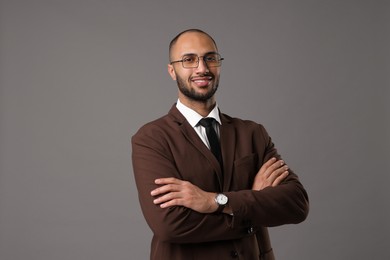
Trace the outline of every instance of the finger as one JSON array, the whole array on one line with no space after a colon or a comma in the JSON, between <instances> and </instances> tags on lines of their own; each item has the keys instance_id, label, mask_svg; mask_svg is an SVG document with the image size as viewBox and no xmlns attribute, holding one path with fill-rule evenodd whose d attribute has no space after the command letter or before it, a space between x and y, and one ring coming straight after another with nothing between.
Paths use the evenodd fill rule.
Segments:
<instances>
[{"instance_id":1,"label":"finger","mask_svg":"<svg viewBox=\"0 0 390 260\"><path fill-rule=\"evenodd\" d=\"M273 183L276 179L277 178L282 174L289 169L287 165L283 165L285 166L278 168L271 172L267 178L270 183Z\"/></svg>"},{"instance_id":2,"label":"finger","mask_svg":"<svg viewBox=\"0 0 390 260\"><path fill-rule=\"evenodd\" d=\"M185 206L184 204L184 200L180 199L172 199L174 200L167 201L167 202L160 205L161 208L166 208L174 206Z\"/></svg>"},{"instance_id":3,"label":"finger","mask_svg":"<svg viewBox=\"0 0 390 260\"><path fill-rule=\"evenodd\" d=\"M275 171L286 164L284 162L283 160L279 160L275 162L268 167L264 173L265 177L268 178L269 178L270 175Z\"/></svg>"},{"instance_id":4,"label":"finger","mask_svg":"<svg viewBox=\"0 0 390 260\"><path fill-rule=\"evenodd\" d=\"M270 166L269 168L275 170L285 165L285 162L283 160L279 160L277 161Z\"/></svg>"},{"instance_id":5,"label":"finger","mask_svg":"<svg viewBox=\"0 0 390 260\"><path fill-rule=\"evenodd\" d=\"M155 184L178 184L182 181L173 177L169 177L167 178L163 178L155 179Z\"/></svg>"},{"instance_id":6,"label":"finger","mask_svg":"<svg viewBox=\"0 0 390 260\"><path fill-rule=\"evenodd\" d=\"M261 174L265 173L268 168L278 160L274 157L273 157L270 159L262 165L259 171L260 175Z\"/></svg>"},{"instance_id":7,"label":"finger","mask_svg":"<svg viewBox=\"0 0 390 260\"><path fill-rule=\"evenodd\" d=\"M169 193L155 200L154 201L155 204L160 204L161 209L162 208L165 208L175 206L180 206L189 207L188 199L185 199L182 195L181 193Z\"/></svg>"},{"instance_id":8,"label":"finger","mask_svg":"<svg viewBox=\"0 0 390 260\"><path fill-rule=\"evenodd\" d=\"M169 201L177 199L181 197L180 193L178 192L171 192L169 193L168 193L160 197L153 200L154 205L155 204L159 204L166 203Z\"/></svg>"},{"instance_id":9,"label":"finger","mask_svg":"<svg viewBox=\"0 0 390 260\"><path fill-rule=\"evenodd\" d=\"M277 161L278 160L274 157L272 157L272 158L267 161L267 162L262 165L266 168L267 168L271 166L271 165Z\"/></svg>"},{"instance_id":10,"label":"finger","mask_svg":"<svg viewBox=\"0 0 390 260\"><path fill-rule=\"evenodd\" d=\"M151 191L151 195L154 196L156 196L170 192L180 191L180 185L174 184L166 184Z\"/></svg>"},{"instance_id":11,"label":"finger","mask_svg":"<svg viewBox=\"0 0 390 260\"><path fill-rule=\"evenodd\" d=\"M274 187L280 184L289 174L289 172L288 171L284 171L283 173L278 176L272 184L273 188Z\"/></svg>"}]
</instances>

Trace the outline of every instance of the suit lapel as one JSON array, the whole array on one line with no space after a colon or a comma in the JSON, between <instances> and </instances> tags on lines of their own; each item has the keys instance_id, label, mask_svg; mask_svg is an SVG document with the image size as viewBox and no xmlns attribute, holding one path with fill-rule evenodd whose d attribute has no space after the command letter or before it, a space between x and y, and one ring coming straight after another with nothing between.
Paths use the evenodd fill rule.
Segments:
<instances>
[{"instance_id":1,"label":"suit lapel","mask_svg":"<svg viewBox=\"0 0 390 260\"><path fill-rule=\"evenodd\" d=\"M220 137L221 147L224 165L224 180L223 191L228 191L232 180L233 166L234 161L235 145L236 140L235 135L235 131L234 126L231 122L229 118L228 118L221 113L220 114L222 124L220 128Z\"/></svg>"},{"instance_id":2,"label":"suit lapel","mask_svg":"<svg viewBox=\"0 0 390 260\"><path fill-rule=\"evenodd\" d=\"M223 181L223 176L221 168L218 161L211 151L207 147L203 142L195 131L185 118L177 109L175 104L168 113L173 117L173 120L177 122L182 133L189 142L201 153L202 153L214 169L218 179L220 188L219 186L220 191L222 191L224 186Z\"/></svg>"}]
</instances>

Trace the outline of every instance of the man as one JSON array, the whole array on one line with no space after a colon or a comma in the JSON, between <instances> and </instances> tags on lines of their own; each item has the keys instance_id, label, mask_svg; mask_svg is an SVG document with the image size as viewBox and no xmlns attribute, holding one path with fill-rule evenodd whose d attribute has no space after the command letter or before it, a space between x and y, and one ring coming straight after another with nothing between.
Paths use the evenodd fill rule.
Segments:
<instances>
[{"instance_id":1,"label":"man","mask_svg":"<svg viewBox=\"0 0 390 260\"><path fill-rule=\"evenodd\" d=\"M250 121L233 118L220 112L216 102L215 94L218 88L220 71L222 61L215 42L207 33L192 28L181 33L172 40L169 51L168 73L178 84L178 99L167 115L142 127L132 138L132 154L134 173L142 210L147 222L154 234L152 241L150 259L168 260L211 259L274 259L266 227L302 222L306 217L309 209L307 193L297 177L281 159L263 126Z\"/></svg>"}]
</instances>

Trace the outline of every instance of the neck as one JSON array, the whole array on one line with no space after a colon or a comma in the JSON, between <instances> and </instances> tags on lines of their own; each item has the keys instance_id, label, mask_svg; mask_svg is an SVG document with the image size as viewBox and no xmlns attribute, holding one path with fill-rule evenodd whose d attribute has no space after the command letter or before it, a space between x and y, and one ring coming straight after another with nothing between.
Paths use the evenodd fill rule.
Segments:
<instances>
[{"instance_id":1,"label":"neck","mask_svg":"<svg viewBox=\"0 0 390 260\"><path fill-rule=\"evenodd\" d=\"M181 103L188 107L192 109L202 116L205 117L210 113L215 106L216 104L215 98L213 97L206 101L202 102L200 101L190 100L186 98L179 96L179 99Z\"/></svg>"}]
</instances>

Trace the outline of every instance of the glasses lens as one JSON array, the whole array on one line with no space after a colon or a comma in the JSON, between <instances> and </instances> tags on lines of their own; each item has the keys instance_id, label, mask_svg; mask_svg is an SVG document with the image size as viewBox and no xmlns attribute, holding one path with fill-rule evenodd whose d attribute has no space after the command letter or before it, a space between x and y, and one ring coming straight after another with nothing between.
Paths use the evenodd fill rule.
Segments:
<instances>
[{"instance_id":1,"label":"glasses lens","mask_svg":"<svg viewBox=\"0 0 390 260\"><path fill-rule=\"evenodd\" d=\"M195 54L187 54L183 56L181 61L184 68L197 68L199 64L199 57ZM204 62L206 63L208 67L217 67L221 65L221 60L222 60L221 56L217 53L209 53L211 54L206 54L203 58Z\"/></svg>"},{"instance_id":2,"label":"glasses lens","mask_svg":"<svg viewBox=\"0 0 390 260\"><path fill-rule=\"evenodd\" d=\"M187 54L189 55L184 55L182 59L182 63L184 68L194 68L198 67L198 56L194 54Z\"/></svg>"},{"instance_id":3,"label":"glasses lens","mask_svg":"<svg viewBox=\"0 0 390 260\"><path fill-rule=\"evenodd\" d=\"M221 62L221 58L219 54L214 53L212 54L208 54L204 56L204 60L210 68L211 67L215 67L220 66Z\"/></svg>"}]
</instances>

